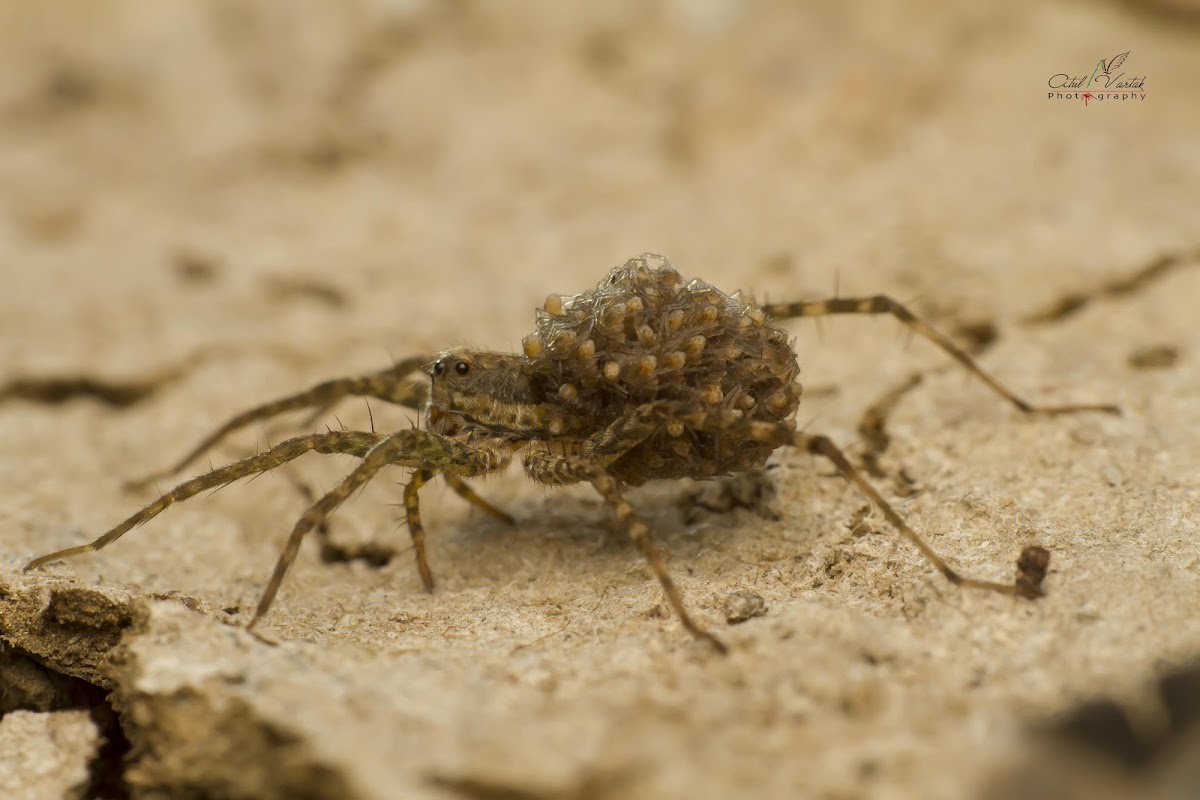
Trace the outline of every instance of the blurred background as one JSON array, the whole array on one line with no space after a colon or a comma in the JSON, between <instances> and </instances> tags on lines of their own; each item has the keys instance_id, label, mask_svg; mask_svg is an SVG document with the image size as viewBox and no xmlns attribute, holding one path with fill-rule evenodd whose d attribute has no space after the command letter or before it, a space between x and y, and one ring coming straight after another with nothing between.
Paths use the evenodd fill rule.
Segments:
<instances>
[{"instance_id":1,"label":"blurred background","mask_svg":"<svg viewBox=\"0 0 1200 800\"><path fill-rule=\"evenodd\" d=\"M802 4L739 0L673 0L592 4L385 1L160 3L123 0L93 2L6 2L0 10L0 266L6 284L1 358L12 369L40 370L82 364L117 369L152 336L157 353L185 353L224 339L275 341L281 331L300 354L326 346L331 317L346 338L412 351L457 339L515 344L530 325L529 309L548 292L581 290L631 254L656 250L711 282L776 298L842 292L887 290L979 311L995 290L996 278L1033 263L1039 282L1028 303L1063 292L1078 268L1102 274L1133 269L1163 249L1191 243L1198 175L1196 13L1188 4L1083 2ZM1142 101L1049 101L1046 84L1054 73L1090 75L1097 61L1126 51L1123 71L1146 80ZM74 342L62 332L68 324L88 333Z\"/></svg>"}]
</instances>

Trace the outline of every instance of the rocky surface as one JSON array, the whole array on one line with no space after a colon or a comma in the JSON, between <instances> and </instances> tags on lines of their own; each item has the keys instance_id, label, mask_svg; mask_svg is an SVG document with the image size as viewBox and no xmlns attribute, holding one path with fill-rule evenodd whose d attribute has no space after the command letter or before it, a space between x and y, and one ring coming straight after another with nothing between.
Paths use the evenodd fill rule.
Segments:
<instances>
[{"instance_id":1,"label":"rocky surface","mask_svg":"<svg viewBox=\"0 0 1200 800\"><path fill-rule=\"evenodd\" d=\"M559 798L684 797L958 798L975 796L1021 743L1025 724L1102 693L1138 707L1153 676L1200 653L1200 371L1195 306L1200 293L1199 29L1190 14L1159 15L1159 4L1055 2L817 4L688 2L598 4L355 2L56 2L0 7L0 640L0 783L6 796ZM170 463L229 414L333 376L380 369L395 357L466 343L517 351L546 295L581 292L630 255L664 252L684 274L767 301L887 292L978 349L983 366L1032 401L1120 403L1124 416L1023 417L894 320L846 318L790 323L803 370L800 424L852 446L863 413L919 373L888 413L886 451L872 454L876 484L963 573L1008 580L1025 545L1051 550L1046 599L1031 603L947 586L824 462L779 452L769 468L771 515L743 509L680 513L696 486L651 483L632 497L670 551L670 567L690 607L732 647L724 659L683 633L637 551L617 537L593 493L535 488L514 471L477 487L519 521L509 530L435 485L422 493L436 593L423 593L396 510L403 473L382 477L332 519L327 549L308 542L257 638L241 629L305 500L350 470L348 458L310 456L260 479L179 505L101 552L23 575L30 557L87 541L153 498L122 485ZM1127 50L1124 71L1144 78L1144 101L1048 99L1048 77L1081 74ZM409 426L408 412L352 400L313 426ZM212 452L214 464L241 456L296 429L292 418L253 427ZM767 613L727 625L725 601L737 591L760 597Z\"/></svg>"}]
</instances>

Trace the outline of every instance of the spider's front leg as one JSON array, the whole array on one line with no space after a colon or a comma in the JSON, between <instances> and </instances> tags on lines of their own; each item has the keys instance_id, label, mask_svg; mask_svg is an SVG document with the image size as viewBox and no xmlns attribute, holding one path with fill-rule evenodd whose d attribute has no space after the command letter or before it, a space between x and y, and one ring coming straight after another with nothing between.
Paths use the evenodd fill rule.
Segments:
<instances>
[{"instance_id":1,"label":"spider's front leg","mask_svg":"<svg viewBox=\"0 0 1200 800\"><path fill-rule=\"evenodd\" d=\"M376 445L385 438L384 434L354 431L334 431L325 433L300 436L282 442L266 451L216 469L180 484L90 543L58 551L36 558L24 568L28 571L61 559L101 549L115 541L130 530L147 522L173 504L186 500L202 492L232 483L240 479L272 470L309 452L328 454L346 454L363 457Z\"/></svg>"},{"instance_id":2,"label":"spider's front leg","mask_svg":"<svg viewBox=\"0 0 1200 800\"><path fill-rule=\"evenodd\" d=\"M284 413L310 408L314 409L304 424L310 424L347 396L371 397L414 409L420 409L428 397L428 382L416 382L405 380L406 376L425 365L432 359L428 356L416 356L399 361L385 370L363 376L335 379L320 383L307 390L254 407L234 416L206 437L180 460L168 468L129 483L128 488L139 489L181 471L228 435L255 422L269 419Z\"/></svg>"},{"instance_id":3,"label":"spider's front leg","mask_svg":"<svg viewBox=\"0 0 1200 800\"><path fill-rule=\"evenodd\" d=\"M426 430L406 429L383 437L364 455L360 464L336 486L312 505L296 523L247 628L252 629L268 611L288 570L296 558L305 535L320 524L352 494L371 480L383 467L391 465L411 468L415 471L405 492L405 507L419 572L427 589L432 590L433 580L426 561L424 545L424 529L420 522L417 490L437 473L451 473L460 477L474 477L502 469L511 460L511 447L507 442L495 441L472 444Z\"/></svg>"},{"instance_id":4,"label":"spider's front leg","mask_svg":"<svg viewBox=\"0 0 1200 800\"><path fill-rule=\"evenodd\" d=\"M594 458L572 455L558 455L543 451L529 452L525 457L525 469L530 478L543 484L559 486L582 482L590 482L613 510L631 540L643 554L659 582L668 601L683 625L694 637L707 641L721 653L729 651L724 643L691 617L675 584L666 568L660 550L645 522L639 518L625 497L624 485L604 466L652 433L659 423L649 423L636 411L592 439L584 451L591 449L605 454ZM624 450L617 446L617 442L624 442Z\"/></svg>"},{"instance_id":5,"label":"spider's front leg","mask_svg":"<svg viewBox=\"0 0 1200 800\"><path fill-rule=\"evenodd\" d=\"M420 518L418 490L438 473L433 469L427 468L414 471L405 489L403 496L406 525L409 529L419 574L426 590L430 592L434 590L435 582L431 571L427 563L425 547L425 530ZM493 517L509 525L515 525L515 520L505 512L497 508L476 493L457 474L447 471L441 471L442 477L453 490L466 501L480 508ZM504 465L510 456L505 450Z\"/></svg>"}]
</instances>

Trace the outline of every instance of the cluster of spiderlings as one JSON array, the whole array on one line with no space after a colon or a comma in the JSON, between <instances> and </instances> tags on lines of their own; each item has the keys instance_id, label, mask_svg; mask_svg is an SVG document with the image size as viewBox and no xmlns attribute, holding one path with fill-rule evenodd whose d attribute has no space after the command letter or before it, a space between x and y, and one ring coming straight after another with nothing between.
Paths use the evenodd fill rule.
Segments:
<instances>
[{"instance_id":1,"label":"cluster of spiderlings","mask_svg":"<svg viewBox=\"0 0 1200 800\"><path fill-rule=\"evenodd\" d=\"M727 295L701 280L685 281L666 259L645 255L611 271L593 290L567 297L550 296L537 314L536 331L524 340L524 354L552 379L549 388L559 402L603 425L638 404L658 400L678 401L687 406L732 410L746 418L774 422L786 421L796 410L800 396L796 358L783 331L769 324L752 299ZM712 472L743 468L746 461L761 460L763 446L749 441L719 454L714 437L696 434L678 437L675 443L652 442L649 447L670 460L674 452L681 473L694 474L709 461Z\"/></svg>"}]
</instances>

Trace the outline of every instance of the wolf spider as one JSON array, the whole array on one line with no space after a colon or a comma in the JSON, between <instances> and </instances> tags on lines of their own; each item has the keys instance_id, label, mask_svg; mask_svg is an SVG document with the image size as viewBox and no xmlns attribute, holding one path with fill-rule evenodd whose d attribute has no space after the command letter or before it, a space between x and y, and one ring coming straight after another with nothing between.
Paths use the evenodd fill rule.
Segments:
<instances>
[{"instance_id":1,"label":"wolf spider","mask_svg":"<svg viewBox=\"0 0 1200 800\"><path fill-rule=\"evenodd\" d=\"M537 314L535 332L524 339L521 355L452 348L435 357L412 357L371 375L326 381L306 391L250 409L226 422L160 477L181 471L225 436L252 423L295 410L314 409L312 420L348 396L371 397L426 412L428 426L386 433L340 430L299 436L180 484L94 541L36 558L25 569L103 548L172 505L204 491L275 468L310 451L349 454L362 460L338 485L310 506L294 527L247 628L253 628L268 611L304 537L387 465L412 470L402 498L419 573L426 590L433 590L418 502L419 489L439 474L455 492L493 516L511 522L511 518L479 497L464 481L504 469L519 452L528 477L547 486L590 482L644 555L682 625L724 653L725 645L690 616L648 528L625 499L626 488L657 479L706 478L761 467L775 449L787 445L828 458L951 583L1031 598L1041 595L1040 583L1000 583L963 576L954 570L909 526L828 437L797 431L794 419L801 395L796 354L774 320L842 314L889 314L938 346L1024 413L1119 412L1112 404L1032 406L984 373L965 352L887 295L759 305L752 298L725 294L699 279L686 282L665 258L646 254L612 270L593 290L566 297L551 295ZM408 379L418 368L429 375L429 383Z\"/></svg>"}]
</instances>

